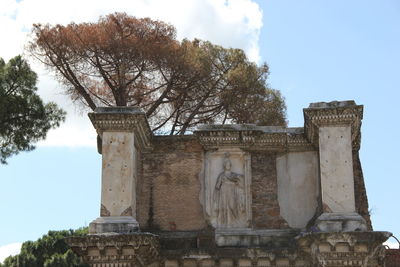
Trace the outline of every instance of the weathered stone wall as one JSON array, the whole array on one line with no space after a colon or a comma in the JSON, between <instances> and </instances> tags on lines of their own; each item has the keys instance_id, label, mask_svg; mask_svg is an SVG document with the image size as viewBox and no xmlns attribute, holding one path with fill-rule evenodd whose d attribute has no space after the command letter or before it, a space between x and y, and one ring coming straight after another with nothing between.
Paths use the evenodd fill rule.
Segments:
<instances>
[{"instance_id":1,"label":"weathered stone wall","mask_svg":"<svg viewBox=\"0 0 400 267\"><path fill-rule=\"evenodd\" d=\"M153 151L142 154L142 171L138 185L137 198L138 205L137 218L140 225L143 230L150 229L168 231L178 231L199 230L206 227L203 211L199 198L201 187L201 183L199 175L203 166L203 149L194 136L185 136L181 137L171 136L157 136L152 139L153 145Z\"/></svg>"},{"instance_id":2,"label":"weathered stone wall","mask_svg":"<svg viewBox=\"0 0 400 267\"><path fill-rule=\"evenodd\" d=\"M202 171L204 160L204 150L195 136L173 137L156 136L153 140L153 151L139 154L138 167L139 172L137 193L137 219L142 229L150 229L171 231L180 230L197 230L204 229L207 225L200 198ZM252 228L257 229L280 229L290 227L281 214L281 209L278 200L278 184L276 159L280 156L275 152L268 152L252 151L251 156L252 182L251 188L252 202ZM358 151L353 153L354 183L357 212L365 218L370 230L372 228L368 210L368 203ZM293 179L300 179L294 175ZM316 207L311 207L314 211ZM306 177L311 180L314 178ZM282 193L285 189L281 189Z\"/></svg>"},{"instance_id":3,"label":"weathered stone wall","mask_svg":"<svg viewBox=\"0 0 400 267\"><path fill-rule=\"evenodd\" d=\"M358 150L357 152L353 151L353 160L354 182L355 197L356 207L356 211L366 220L369 230L372 230L372 224L370 218L368 202L366 191L361 164Z\"/></svg>"},{"instance_id":4,"label":"weathered stone wall","mask_svg":"<svg viewBox=\"0 0 400 267\"><path fill-rule=\"evenodd\" d=\"M102 108L89 115L103 141L102 204L105 204L100 217L90 224L90 236L69 238L67 241L71 248L93 267L138 266L226 266L319 266L324 267L347 266L383 266L384 253L382 244L391 234L387 232L372 232L368 209L368 204L358 151L360 147L360 131L363 107L353 101L336 102L314 103L304 110L305 128L292 128L249 125L208 125L200 127L193 136L154 136L142 111L132 108ZM126 142L126 136L130 136L130 142Z\"/></svg>"},{"instance_id":5,"label":"weathered stone wall","mask_svg":"<svg viewBox=\"0 0 400 267\"><path fill-rule=\"evenodd\" d=\"M304 152L292 152L284 153L277 157L278 191L278 198L281 216L287 221L290 227L295 228L302 229L306 228L312 218L318 214L319 197L320 193L319 179L319 168L318 151L306 151Z\"/></svg>"}]
</instances>

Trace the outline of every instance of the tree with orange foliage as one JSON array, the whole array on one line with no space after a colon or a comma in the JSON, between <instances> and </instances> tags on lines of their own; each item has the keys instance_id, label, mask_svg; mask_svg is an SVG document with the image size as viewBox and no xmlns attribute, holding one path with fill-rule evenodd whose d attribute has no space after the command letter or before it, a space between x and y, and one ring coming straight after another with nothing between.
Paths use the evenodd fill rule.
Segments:
<instances>
[{"instance_id":1,"label":"tree with orange foliage","mask_svg":"<svg viewBox=\"0 0 400 267\"><path fill-rule=\"evenodd\" d=\"M97 23L71 23L66 26L58 25L53 26L36 24L33 29L34 39L30 43L27 50L53 71L66 88L73 100L82 102L93 110L99 106L137 106L145 111L153 131L161 133L182 134L193 129L198 123L256 123L264 125L285 125L285 103L279 92L267 87L268 68L266 64L259 66L249 61L241 49L227 49L205 41L195 40L191 41L185 40L179 42L176 38L176 30L172 25L146 18L139 19L120 12L100 18Z\"/></svg>"}]
</instances>

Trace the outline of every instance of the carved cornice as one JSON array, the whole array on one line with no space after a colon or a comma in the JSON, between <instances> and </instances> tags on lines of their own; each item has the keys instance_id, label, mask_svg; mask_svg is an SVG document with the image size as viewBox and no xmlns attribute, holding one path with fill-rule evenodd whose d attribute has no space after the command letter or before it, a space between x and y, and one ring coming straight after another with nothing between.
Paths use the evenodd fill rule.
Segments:
<instances>
[{"instance_id":1,"label":"carved cornice","mask_svg":"<svg viewBox=\"0 0 400 267\"><path fill-rule=\"evenodd\" d=\"M135 233L133 234L94 235L89 235L81 237L70 237L65 239L67 243L75 253L79 255L84 261L92 266L96 264L126 264L117 266L147 266L151 263L158 260L160 248L159 241L157 236L149 233Z\"/></svg>"},{"instance_id":2,"label":"carved cornice","mask_svg":"<svg viewBox=\"0 0 400 267\"><path fill-rule=\"evenodd\" d=\"M327 103L323 102L310 104L310 108L303 109L304 119L305 120L304 125L305 133L308 140L318 148L318 143L319 127L328 126L350 126L351 128L352 144L353 150L359 150L360 146L361 138L360 127L361 129L361 121L363 117L363 105L356 105L354 101L345 101L339 102L336 101Z\"/></svg>"},{"instance_id":3,"label":"carved cornice","mask_svg":"<svg viewBox=\"0 0 400 267\"><path fill-rule=\"evenodd\" d=\"M104 131L111 131L134 132L136 138L138 142L139 148L144 149L149 149L151 146L152 131L151 130L144 112L137 108L129 107L103 107L99 108L96 108L95 112L87 114L100 137Z\"/></svg>"},{"instance_id":4,"label":"carved cornice","mask_svg":"<svg viewBox=\"0 0 400 267\"><path fill-rule=\"evenodd\" d=\"M299 249L309 254L310 261L315 265L312 266L322 266L326 267L335 266L383 266L380 264L383 260L384 255L381 251L385 249L382 245L392 234L388 232L368 232L361 231L357 232L353 232L307 233L296 238Z\"/></svg>"},{"instance_id":5,"label":"carved cornice","mask_svg":"<svg viewBox=\"0 0 400 267\"><path fill-rule=\"evenodd\" d=\"M198 137L200 142L207 150L216 148L227 147L237 147L249 150L265 150L288 151L300 151L315 150L311 143L307 139L302 128L271 127L251 125L202 125L194 132Z\"/></svg>"},{"instance_id":6,"label":"carved cornice","mask_svg":"<svg viewBox=\"0 0 400 267\"><path fill-rule=\"evenodd\" d=\"M325 267L348 266L360 267L367 266L375 267L382 266L384 256L382 243L392 234L388 232L359 232L303 233L296 237L297 242L293 242L292 236L296 234L294 230L249 230L241 229L248 234L263 237L268 246L251 245L237 248L216 247L202 250L192 249L189 254L185 247L170 249L160 247L158 236L148 233L93 235L65 238L67 244L87 263L91 266L125 266L129 267L138 266L166 266L279 266L294 266L299 267L312 266ZM226 234L233 230L225 230ZM180 232L179 239L183 238Z\"/></svg>"}]
</instances>

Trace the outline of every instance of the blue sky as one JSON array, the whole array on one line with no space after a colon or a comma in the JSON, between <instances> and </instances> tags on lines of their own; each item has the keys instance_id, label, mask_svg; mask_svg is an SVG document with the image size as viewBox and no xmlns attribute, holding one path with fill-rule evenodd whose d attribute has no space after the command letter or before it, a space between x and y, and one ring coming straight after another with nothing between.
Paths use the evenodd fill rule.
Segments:
<instances>
[{"instance_id":1,"label":"blue sky","mask_svg":"<svg viewBox=\"0 0 400 267\"><path fill-rule=\"evenodd\" d=\"M396 236L400 236L400 209L397 203L400 185L398 170L399 159L398 152L400 148L399 133L400 112L399 103L400 93L398 80L400 68L400 1L347 1L343 0L329 1L309 1L258 1L264 13L260 38L261 56L269 65L271 70L270 83L272 87L280 89L286 98L290 126L302 126L303 122L302 108L306 107L311 102L354 99L357 103L364 105L364 116L362 128L362 144L360 153L374 229L392 231Z\"/></svg>"},{"instance_id":2,"label":"blue sky","mask_svg":"<svg viewBox=\"0 0 400 267\"><path fill-rule=\"evenodd\" d=\"M135 16L149 16L169 21L177 26L179 37L199 37L227 46L243 48L253 60L266 61L270 67L269 84L280 90L287 101L289 126L303 126L302 109L312 102L353 99L364 106L364 118L362 128L361 158L374 229L390 231L400 237L400 214L397 202L400 183L397 168L400 148L399 133L399 97L398 81L400 66L400 2L387 0L376 1L340 0L331 1L291 0L261 0L209 1L201 0L185 1L185 13L179 8L181 1L171 1L169 7L162 7L162 1L116 1L115 8L99 1L97 10L90 9L90 3L78 10L67 6L51 6L53 14L42 13L41 5L48 4L50 0L24 0L18 3L13 0L6 0L7 8L0 7L0 23L8 23L0 34L12 34L13 38L0 45L0 57L7 58L22 52L22 46L27 41L26 30L32 22L42 20L54 23L63 23L98 19L98 15L123 10ZM39 66L31 63L42 79L38 85L43 99L56 101L70 112L66 125L61 129L50 133L47 141L41 143L35 151L20 154L10 159L9 164L0 166L0 246L12 243L34 240L51 229L66 229L86 226L99 215L101 157L96 152L93 130L83 110L77 112L62 93L62 88ZM37 8L37 14L31 10L33 6Z\"/></svg>"}]
</instances>

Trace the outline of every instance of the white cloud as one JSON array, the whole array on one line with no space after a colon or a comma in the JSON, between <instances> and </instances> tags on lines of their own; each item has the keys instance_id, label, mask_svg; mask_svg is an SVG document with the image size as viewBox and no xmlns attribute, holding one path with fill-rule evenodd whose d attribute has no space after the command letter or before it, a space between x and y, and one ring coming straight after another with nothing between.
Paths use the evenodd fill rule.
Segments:
<instances>
[{"instance_id":1,"label":"white cloud","mask_svg":"<svg viewBox=\"0 0 400 267\"><path fill-rule=\"evenodd\" d=\"M3 262L9 255L13 256L20 253L22 243L12 243L6 245L0 246L0 263L4 263Z\"/></svg>"},{"instance_id":2,"label":"white cloud","mask_svg":"<svg viewBox=\"0 0 400 267\"><path fill-rule=\"evenodd\" d=\"M400 247L399 248L399 243L396 241L389 240L385 242L384 241L383 245L387 246L392 249L399 249Z\"/></svg>"},{"instance_id":3,"label":"white cloud","mask_svg":"<svg viewBox=\"0 0 400 267\"><path fill-rule=\"evenodd\" d=\"M260 58L259 51L259 36L262 25L262 12L258 5L251 0L133 0L129 1L123 0L113 0L111 5L109 0L64 0L60 1L48 0L23 0L19 2L15 0L1 0L0 5L0 36L4 36L0 45L0 56L7 60L18 54L22 54L28 38L33 23L67 24L71 22L96 21L100 15L104 15L115 12L125 12L136 17L148 17L165 21L174 25L177 29L178 38L200 38L227 47L242 48L252 61L259 62ZM86 115L76 112L76 108L71 103L67 96L63 95L61 86L37 63L33 63L32 67L39 75L39 94L47 101L54 101L68 111L67 122L58 129L50 131L47 139L39 144L47 146L81 146L94 145L95 133Z\"/></svg>"}]
</instances>

